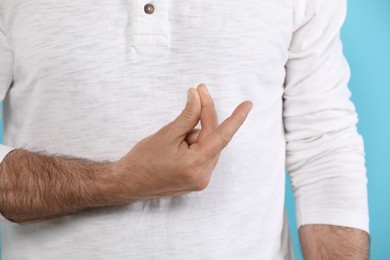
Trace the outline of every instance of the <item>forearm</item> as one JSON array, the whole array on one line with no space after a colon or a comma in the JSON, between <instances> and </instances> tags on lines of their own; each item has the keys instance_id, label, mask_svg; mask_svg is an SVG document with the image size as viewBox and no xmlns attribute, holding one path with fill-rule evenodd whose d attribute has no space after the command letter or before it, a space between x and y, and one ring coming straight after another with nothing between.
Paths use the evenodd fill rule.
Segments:
<instances>
[{"instance_id":1,"label":"forearm","mask_svg":"<svg viewBox=\"0 0 390 260\"><path fill-rule=\"evenodd\" d=\"M115 192L115 184L111 177L111 162L106 162L100 163L82 159L69 158L58 156L48 156L18 149L9 153L3 161L0 167L0 211L7 218L18 223L43 220L66 215L90 208L121 203L120 194Z\"/></svg>"},{"instance_id":2,"label":"forearm","mask_svg":"<svg viewBox=\"0 0 390 260\"><path fill-rule=\"evenodd\" d=\"M305 225L300 228L299 232L302 251L305 260L325 260L329 259L336 260L346 260L350 259L357 260L366 260L369 256L369 235L365 232L361 230L352 228L328 225Z\"/></svg>"},{"instance_id":3,"label":"forearm","mask_svg":"<svg viewBox=\"0 0 390 260\"><path fill-rule=\"evenodd\" d=\"M103 206L127 204L135 200L176 196L191 192L206 189L221 152L225 148L246 119L252 107L252 103L248 101L240 103L230 116L219 125L213 101L205 85L200 84L197 89L189 89L187 105L179 116L155 133L141 140L124 156L115 162L104 162L100 163L87 160L62 157L58 156L47 156L22 150L14 150L5 157L0 166L0 212L7 218L16 222L24 222L49 219L74 213L86 209ZM202 128L198 131L193 131L197 124L201 121Z\"/></svg>"}]
</instances>

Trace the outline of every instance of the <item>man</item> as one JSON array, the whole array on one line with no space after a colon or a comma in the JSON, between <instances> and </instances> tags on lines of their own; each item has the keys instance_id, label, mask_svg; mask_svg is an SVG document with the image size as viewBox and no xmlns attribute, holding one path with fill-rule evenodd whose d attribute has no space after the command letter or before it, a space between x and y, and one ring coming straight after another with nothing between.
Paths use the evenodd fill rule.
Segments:
<instances>
[{"instance_id":1,"label":"man","mask_svg":"<svg viewBox=\"0 0 390 260\"><path fill-rule=\"evenodd\" d=\"M367 259L368 243L368 220L363 145L355 127L357 119L348 88L349 70L342 53L339 31L345 16L345 1L335 0L259 1L143 1L139 0L111 1L44 1L0 0L0 93L4 103L4 142L0 175L0 210L2 214L3 260L16 259L292 259L284 205L284 184L285 162L291 177L296 199L298 224L305 259ZM178 117L186 87L205 81L189 91L187 104ZM234 105L244 100L252 100L241 103L229 118ZM218 126L217 116L226 120Z\"/></svg>"}]
</instances>

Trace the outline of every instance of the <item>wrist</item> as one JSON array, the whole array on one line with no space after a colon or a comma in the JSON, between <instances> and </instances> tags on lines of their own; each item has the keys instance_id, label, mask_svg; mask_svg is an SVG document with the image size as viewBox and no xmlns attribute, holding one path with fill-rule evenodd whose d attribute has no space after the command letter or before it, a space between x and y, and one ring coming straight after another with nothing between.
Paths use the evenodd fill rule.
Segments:
<instances>
[{"instance_id":1,"label":"wrist","mask_svg":"<svg viewBox=\"0 0 390 260\"><path fill-rule=\"evenodd\" d=\"M131 167L128 163L123 162L121 159L117 161L107 162L102 163L100 170L99 176L100 176L98 183L100 192L104 199L102 205L98 206L115 205L122 205L127 204L133 201L131 194L132 194Z\"/></svg>"}]
</instances>

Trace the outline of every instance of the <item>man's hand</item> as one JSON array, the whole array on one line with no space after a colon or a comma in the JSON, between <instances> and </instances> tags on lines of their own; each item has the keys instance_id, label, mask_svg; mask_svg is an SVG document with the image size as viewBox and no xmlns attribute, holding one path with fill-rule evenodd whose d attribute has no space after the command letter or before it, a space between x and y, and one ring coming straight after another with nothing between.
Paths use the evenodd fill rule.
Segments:
<instances>
[{"instance_id":1,"label":"man's hand","mask_svg":"<svg viewBox=\"0 0 390 260\"><path fill-rule=\"evenodd\" d=\"M89 160L59 156L50 156L19 149L12 150L4 159L0 165L0 212L7 218L18 223L46 220L67 215L91 208L114 205L123 205L138 199L156 198L166 196L173 196L204 189L208 183L221 151L229 142L235 133L245 120L252 106L252 102L244 102L237 107L231 116L218 126L216 113L213 102L204 85L200 85L197 89L189 89L189 96L187 104L183 112L172 122L165 126L158 132L142 140L125 156L116 162L97 162ZM193 129L200 121L202 126L200 130Z\"/></svg>"},{"instance_id":2,"label":"man's hand","mask_svg":"<svg viewBox=\"0 0 390 260\"><path fill-rule=\"evenodd\" d=\"M226 147L233 136L244 122L252 106L251 102L247 101L242 103L236 108L231 116L218 126L217 116L213 101L205 85L201 84L197 89L189 89L188 94L188 100L185 108L177 118L154 134L142 140L124 157L115 163L114 173L120 180L121 185L120 189L124 196L133 199L145 199L179 195L190 192L203 190L207 187L221 151ZM200 120L202 126L200 130L194 129Z\"/></svg>"}]
</instances>

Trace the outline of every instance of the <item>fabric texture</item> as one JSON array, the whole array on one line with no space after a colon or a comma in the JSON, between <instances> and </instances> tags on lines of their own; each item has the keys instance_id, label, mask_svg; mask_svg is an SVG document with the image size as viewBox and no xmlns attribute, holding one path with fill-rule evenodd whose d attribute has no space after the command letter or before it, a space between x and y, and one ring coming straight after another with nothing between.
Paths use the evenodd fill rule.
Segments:
<instances>
[{"instance_id":1,"label":"fabric texture","mask_svg":"<svg viewBox=\"0 0 390 260\"><path fill-rule=\"evenodd\" d=\"M286 167L290 174L297 205L298 225L317 223L347 226L368 231L367 197L363 142L356 129L357 116L348 91L349 67L343 55L339 32L345 17L345 0L222 1L192 0L187 1L171 0L152 1L156 11L147 15L142 8L150 1L136 0L112 0L94 1L0 0L0 96L4 102L4 145L0 150L0 158L4 158L13 147L21 147L50 154L61 154L97 160L115 160L126 154L137 141L153 133L176 117L185 104L186 89L202 82L206 83L215 101L219 119L225 119L239 102L249 99L255 104L246 122L223 153L206 190L178 197L138 201L128 205L103 208L43 222L21 225L2 219L3 260L18 259L257 259L293 259L287 221L284 209L284 188Z\"/></svg>"}]
</instances>

